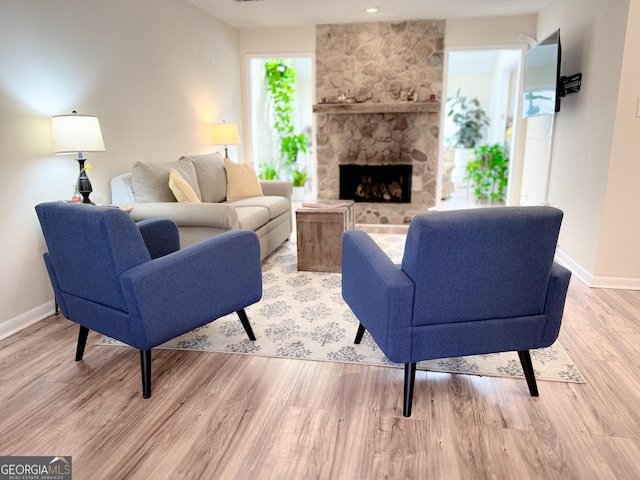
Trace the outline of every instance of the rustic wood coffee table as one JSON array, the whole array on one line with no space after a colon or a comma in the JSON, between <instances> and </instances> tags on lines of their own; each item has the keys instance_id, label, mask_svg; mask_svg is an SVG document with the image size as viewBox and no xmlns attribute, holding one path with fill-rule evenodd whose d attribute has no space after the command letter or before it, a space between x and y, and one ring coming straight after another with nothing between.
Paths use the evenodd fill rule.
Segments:
<instances>
[{"instance_id":1,"label":"rustic wood coffee table","mask_svg":"<svg viewBox=\"0 0 640 480\"><path fill-rule=\"evenodd\" d=\"M320 200L315 202L319 207L310 207L303 203L303 207L296 210L297 249L298 271L341 272L342 236L345 231L354 228L354 200Z\"/></svg>"}]
</instances>

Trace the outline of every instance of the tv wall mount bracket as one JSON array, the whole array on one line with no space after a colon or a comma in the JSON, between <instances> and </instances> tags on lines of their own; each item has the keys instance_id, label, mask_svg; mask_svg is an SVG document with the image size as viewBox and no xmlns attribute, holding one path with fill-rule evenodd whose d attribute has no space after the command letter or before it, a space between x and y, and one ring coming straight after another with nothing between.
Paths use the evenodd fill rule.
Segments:
<instances>
[{"instance_id":1,"label":"tv wall mount bracket","mask_svg":"<svg viewBox=\"0 0 640 480\"><path fill-rule=\"evenodd\" d=\"M579 92L581 87L582 73L578 73L568 76L560 76L560 83L561 87L560 89L559 96L562 97L566 96L567 94Z\"/></svg>"}]
</instances>

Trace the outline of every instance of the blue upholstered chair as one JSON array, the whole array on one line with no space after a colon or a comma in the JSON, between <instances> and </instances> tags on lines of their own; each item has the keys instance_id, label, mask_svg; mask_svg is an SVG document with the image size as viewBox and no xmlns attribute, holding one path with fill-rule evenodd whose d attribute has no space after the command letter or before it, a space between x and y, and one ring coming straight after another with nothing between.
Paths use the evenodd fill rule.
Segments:
<instances>
[{"instance_id":1,"label":"blue upholstered chair","mask_svg":"<svg viewBox=\"0 0 640 480\"><path fill-rule=\"evenodd\" d=\"M76 361L82 360L89 330L93 330L123 342L140 350L144 399L151 397L151 348L230 313L236 312L250 340L256 340L244 308L260 300L262 293L262 281L259 242L255 233L242 230L230 231L180 251L177 226L169 220L149 220L136 224L127 213L117 208L59 202L39 204L36 209L48 250L44 255L45 262L59 307L66 318L80 324Z\"/></svg>"},{"instance_id":2,"label":"blue upholstered chair","mask_svg":"<svg viewBox=\"0 0 640 480\"><path fill-rule=\"evenodd\" d=\"M367 234L361 231L349 231L344 234L342 256L342 295L360 322L355 342L359 344L366 329L391 361L405 364L404 400L403 416L410 416L415 378L416 362L433 359L510 351L518 352L531 395L536 397L538 393L529 350L551 345L558 337L570 275L568 270L553 261L563 214L558 208L542 207L509 207L437 212L416 216L410 224L401 265L395 265Z\"/></svg>"}]
</instances>

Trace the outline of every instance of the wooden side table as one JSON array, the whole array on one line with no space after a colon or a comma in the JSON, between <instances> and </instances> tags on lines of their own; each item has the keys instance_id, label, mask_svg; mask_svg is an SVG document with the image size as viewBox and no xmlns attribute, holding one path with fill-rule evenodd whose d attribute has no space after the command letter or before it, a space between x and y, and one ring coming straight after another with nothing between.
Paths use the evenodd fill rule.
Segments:
<instances>
[{"instance_id":1,"label":"wooden side table","mask_svg":"<svg viewBox=\"0 0 640 480\"><path fill-rule=\"evenodd\" d=\"M298 265L298 271L337 272L341 272L342 236L345 231L354 228L355 217L354 212L354 200L324 200L316 203L330 206L326 208L311 208L303 207L296 210L297 249Z\"/></svg>"}]
</instances>

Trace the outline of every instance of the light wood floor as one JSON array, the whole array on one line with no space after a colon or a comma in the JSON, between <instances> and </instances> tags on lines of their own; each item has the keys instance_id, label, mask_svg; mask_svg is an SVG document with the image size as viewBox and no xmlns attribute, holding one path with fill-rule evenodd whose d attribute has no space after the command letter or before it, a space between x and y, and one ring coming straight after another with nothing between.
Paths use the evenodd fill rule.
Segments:
<instances>
[{"instance_id":1,"label":"light wood floor","mask_svg":"<svg viewBox=\"0 0 640 480\"><path fill-rule=\"evenodd\" d=\"M73 459L74 479L166 479L170 478L243 479L533 479L640 479L640 292L589 289L572 279L560 340L588 381L586 385L539 381L540 398L530 398L524 380L418 372L412 418L406 419L401 416L402 370L387 368L223 354L153 350L153 398L142 400L138 351L126 347L93 346L98 337L92 332L83 362L74 362L77 326L61 317L52 317L0 342L0 455L70 455Z\"/></svg>"}]
</instances>

